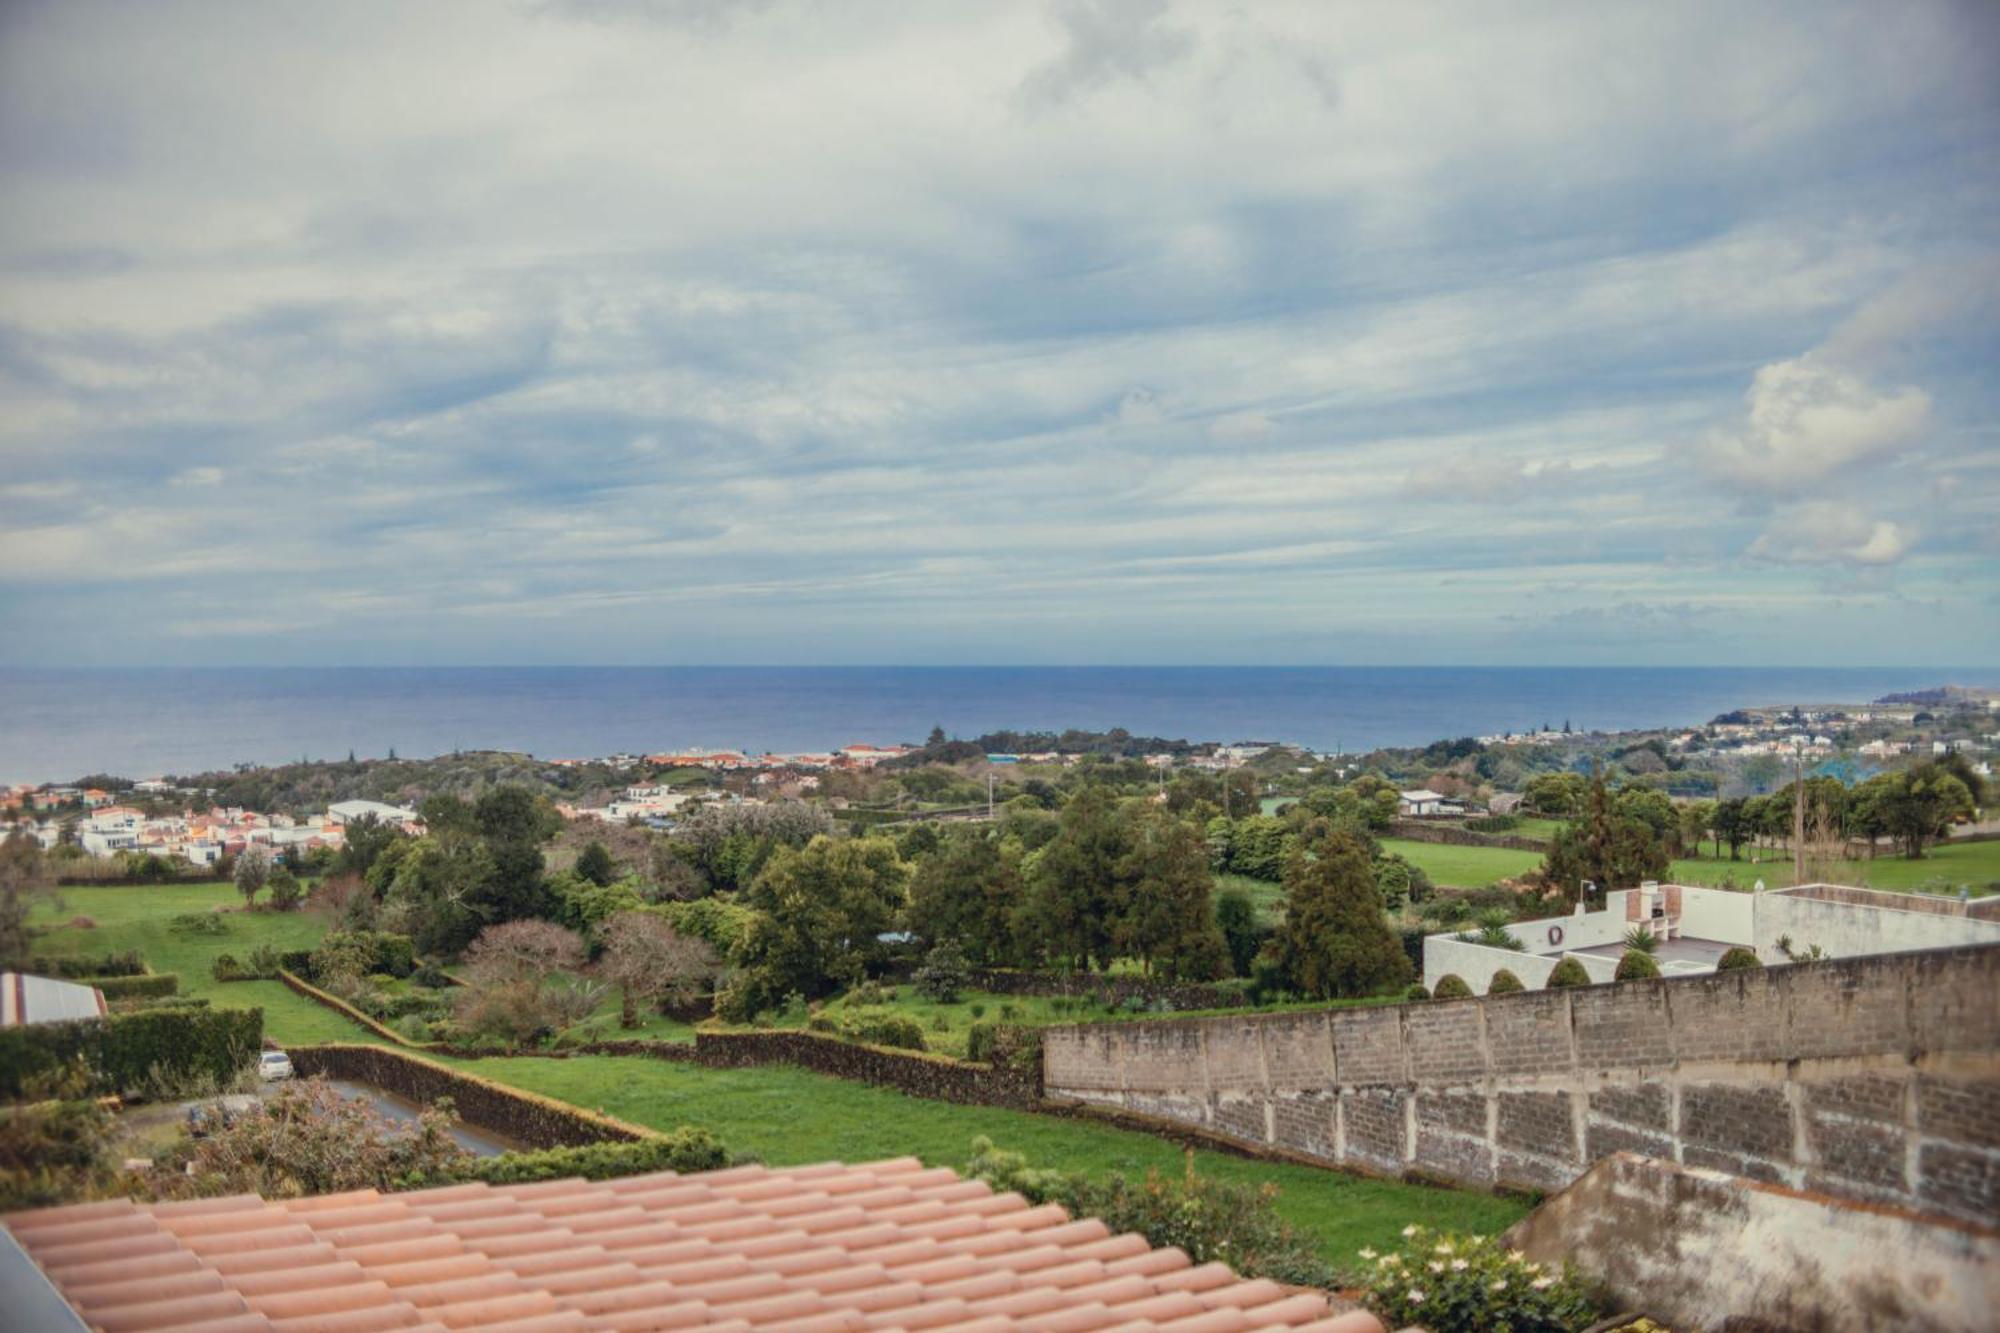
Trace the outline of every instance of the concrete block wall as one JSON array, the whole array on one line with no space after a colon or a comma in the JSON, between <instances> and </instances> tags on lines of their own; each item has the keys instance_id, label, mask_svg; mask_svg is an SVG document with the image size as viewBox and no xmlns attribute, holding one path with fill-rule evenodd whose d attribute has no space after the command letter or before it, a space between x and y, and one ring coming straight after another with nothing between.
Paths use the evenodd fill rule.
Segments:
<instances>
[{"instance_id":1,"label":"concrete block wall","mask_svg":"<svg viewBox=\"0 0 2000 1333\"><path fill-rule=\"evenodd\" d=\"M1560 1188L1608 1153L1627 1150L1797 1188L1911 1207L1987 1224L2000 1223L2000 946L1974 946L1689 977L1394 1006L1048 1028L1043 1037L1046 1094L1124 1107L1326 1162L1477 1184Z\"/></svg>"}]
</instances>

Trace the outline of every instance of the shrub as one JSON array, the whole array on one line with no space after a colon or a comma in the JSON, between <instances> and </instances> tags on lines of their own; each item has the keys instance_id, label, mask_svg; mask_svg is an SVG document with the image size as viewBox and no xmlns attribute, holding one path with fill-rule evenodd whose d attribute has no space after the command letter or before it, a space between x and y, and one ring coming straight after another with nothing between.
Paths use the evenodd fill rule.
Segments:
<instances>
[{"instance_id":1,"label":"shrub","mask_svg":"<svg viewBox=\"0 0 2000 1333\"><path fill-rule=\"evenodd\" d=\"M982 1019L986 1012L986 1006L984 1003L976 1002L969 1006L969 1011L974 1020Z\"/></svg>"},{"instance_id":2,"label":"shrub","mask_svg":"<svg viewBox=\"0 0 2000 1333\"><path fill-rule=\"evenodd\" d=\"M425 961L411 972L409 979L413 985L431 989L445 989L452 984L448 974L433 961Z\"/></svg>"},{"instance_id":3,"label":"shrub","mask_svg":"<svg viewBox=\"0 0 2000 1333\"><path fill-rule=\"evenodd\" d=\"M108 1001L107 1007L112 1014L128 1013L144 1010L209 1008L211 1003L207 997L173 995L158 997L139 997Z\"/></svg>"},{"instance_id":4,"label":"shrub","mask_svg":"<svg viewBox=\"0 0 2000 1333\"><path fill-rule=\"evenodd\" d=\"M1489 815L1466 820L1464 826L1469 831L1492 834L1507 833L1520 827L1522 822L1519 816L1511 815Z\"/></svg>"},{"instance_id":5,"label":"shrub","mask_svg":"<svg viewBox=\"0 0 2000 1333\"><path fill-rule=\"evenodd\" d=\"M1040 1061L1041 1033L1039 1028L977 1021L967 1031L967 1059L972 1062L990 1064L995 1066L1008 1065L1024 1068L1038 1066Z\"/></svg>"},{"instance_id":6,"label":"shrub","mask_svg":"<svg viewBox=\"0 0 2000 1333\"><path fill-rule=\"evenodd\" d=\"M1720 972L1761 968L1763 965L1754 950L1740 946L1734 946L1727 950L1717 963L1716 970Z\"/></svg>"},{"instance_id":7,"label":"shrub","mask_svg":"<svg viewBox=\"0 0 2000 1333\"><path fill-rule=\"evenodd\" d=\"M148 969L144 959L136 950L100 956L55 957L36 957L29 960L25 970L31 974L64 979L76 979L90 977L133 976L144 974Z\"/></svg>"},{"instance_id":8,"label":"shrub","mask_svg":"<svg viewBox=\"0 0 2000 1333\"><path fill-rule=\"evenodd\" d=\"M1179 1246L1196 1265L1223 1260L1245 1277L1261 1277L1302 1286L1331 1287L1335 1276L1310 1239L1294 1230L1275 1210L1276 1188L1227 1183L1195 1174L1191 1151L1185 1175L1178 1180L1153 1171L1137 1183L1119 1174L1100 1180L1053 1170L1031 1168L1020 1154L999 1150L983 1136L972 1143L974 1155L963 1174L986 1182L998 1191L1016 1191L1035 1204L1060 1203L1074 1215L1101 1218L1113 1232L1136 1231L1157 1247Z\"/></svg>"},{"instance_id":9,"label":"shrub","mask_svg":"<svg viewBox=\"0 0 2000 1333\"><path fill-rule=\"evenodd\" d=\"M948 940L935 945L927 954L924 963L913 975L913 984L918 996L936 1003L949 1004L957 1002L968 983L968 969L964 953L956 942Z\"/></svg>"},{"instance_id":10,"label":"shrub","mask_svg":"<svg viewBox=\"0 0 2000 1333\"><path fill-rule=\"evenodd\" d=\"M271 874L268 882L269 904L272 909L283 912L297 911L304 901L305 889L290 870L281 866Z\"/></svg>"},{"instance_id":11,"label":"shrub","mask_svg":"<svg viewBox=\"0 0 2000 1333\"><path fill-rule=\"evenodd\" d=\"M488 1157L454 1159L423 1174L414 1174L396 1182L396 1188L409 1189L475 1181L501 1185L574 1178L602 1180L663 1171L685 1174L729 1167L734 1159L719 1139L703 1127L684 1127L663 1135L634 1142L612 1142L509 1153Z\"/></svg>"},{"instance_id":12,"label":"shrub","mask_svg":"<svg viewBox=\"0 0 2000 1333\"><path fill-rule=\"evenodd\" d=\"M1578 960L1572 957L1565 957L1555 966L1546 984L1547 988L1559 988L1577 986L1586 986L1592 984L1588 972Z\"/></svg>"},{"instance_id":13,"label":"shrub","mask_svg":"<svg viewBox=\"0 0 2000 1333\"><path fill-rule=\"evenodd\" d=\"M168 923L170 930L177 934L195 936L222 936L228 933L226 921L221 914L212 912L198 912L175 915Z\"/></svg>"},{"instance_id":14,"label":"shrub","mask_svg":"<svg viewBox=\"0 0 2000 1333\"><path fill-rule=\"evenodd\" d=\"M1494 974L1489 984L1488 995L1500 995L1522 992L1525 988L1518 977L1509 969L1501 968Z\"/></svg>"},{"instance_id":15,"label":"shrub","mask_svg":"<svg viewBox=\"0 0 2000 1333\"><path fill-rule=\"evenodd\" d=\"M1444 974L1433 989L1432 997L1440 1000L1472 997L1473 993L1468 984L1456 974Z\"/></svg>"},{"instance_id":16,"label":"shrub","mask_svg":"<svg viewBox=\"0 0 2000 1333\"><path fill-rule=\"evenodd\" d=\"M95 1101L80 1097L0 1109L0 1211L50 1206L112 1191L117 1163L110 1148L115 1134L114 1116ZM74 1075L55 1084L75 1084Z\"/></svg>"},{"instance_id":17,"label":"shrub","mask_svg":"<svg viewBox=\"0 0 2000 1333\"><path fill-rule=\"evenodd\" d=\"M866 1044L920 1051L927 1049L923 1029L915 1019L905 1015L892 1013L858 1020L850 1019L843 1029L843 1035L849 1039Z\"/></svg>"},{"instance_id":18,"label":"shrub","mask_svg":"<svg viewBox=\"0 0 2000 1333\"><path fill-rule=\"evenodd\" d=\"M1657 952L1659 941L1646 925L1632 927L1625 935L1623 940L1628 952L1638 952L1651 955Z\"/></svg>"},{"instance_id":19,"label":"shrub","mask_svg":"<svg viewBox=\"0 0 2000 1333\"><path fill-rule=\"evenodd\" d=\"M705 940L726 958L731 956L759 915L755 910L718 897L709 897L690 901L662 903L650 909L663 917L678 933L694 935Z\"/></svg>"},{"instance_id":20,"label":"shrub","mask_svg":"<svg viewBox=\"0 0 2000 1333\"><path fill-rule=\"evenodd\" d=\"M1616 981L1657 978L1661 975L1658 964L1648 953L1635 949L1628 949L1621 958L1614 975Z\"/></svg>"},{"instance_id":21,"label":"shrub","mask_svg":"<svg viewBox=\"0 0 2000 1333\"><path fill-rule=\"evenodd\" d=\"M1420 980L1412 983L1407 989L1404 996L1405 1000L1410 1002L1425 1001L1431 999L1431 993Z\"/></svg>"},{"instance_id":22,"label":"shrub","mask_svg":"<svg viewBox=\"0 0 2000 1333\"><path fill-rule=\"evenodd\" d=\"M159 998L177 994L179 978L175 972L134 976L110 976L84 979L81 983L97 988L107 1001L138 998Z\"/></svg>"},{"instance_id":23,"label":"shrub","mask_svg":"<svg viewBox=\"0 0 2000 1333\"><path fill-rule=\"evenodd\" d=\"M1504 1328L1525 1333L1560 1333L1589 1325L1598 1313L1584 1283L1567 1264L1552 1270L1504 1249L1496 1238L1435 1233L1415 1225L1403 1229L1404 1245L1385 1255L1363 1248L1358 1255L1366 1264L1363 1302L1392 1327L1420 1324L1434 1333L1483 1333Z\"/></svg>"},{"instance_id":24,"label":"shrub","mask_svg":"<svg viewBox=\"0 0 2000 1333\"><path fill-rule=\"evenodd\" d=\"M0 1097L20 1098L35 1082L65 1068L81 1065L90 1095L140 1089L164 1076L169 1079L206 1079L218 1084L229 1084L253 1061L263 1036L262 1009L150 1008L101 1018L0 1028Z\"/></svg>"}]
</instances>

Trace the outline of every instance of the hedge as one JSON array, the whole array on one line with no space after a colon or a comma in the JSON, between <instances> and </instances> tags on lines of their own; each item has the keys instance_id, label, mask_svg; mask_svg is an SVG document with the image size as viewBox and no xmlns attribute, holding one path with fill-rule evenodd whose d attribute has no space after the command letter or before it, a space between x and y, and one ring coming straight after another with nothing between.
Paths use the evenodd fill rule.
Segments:
<instances>
[{"instance_id":1,"label":"hedge","mask_svg":"<svg viewBox=\"0 0 2000 1333\"><path fill-rule=\"evenodd\" d=\"M210 1007L210 1000L206 997L173 995L160 997L140 997L110 1001L107 1006L111 1013L124 1013L142 1010L203 1008Z\"/></svg>"},{"instance_id":2,"label":"hedge","mask_svg":"<svg viewBox=\"0 0 2000 1333\"><path fill-rule=\"evenodd\" d=\"M470 1182L505 1185L574 1178L601 1180L666 1171L684 1174L727 1168L734 1160L721 1141L704 1128L684 1126L669 1133L637 1142L605 1142L461 1159L447 1167L399 1180L396 1189L411 1189Z\"/></svg>"},{"instance_id":3,"label":"hedge","mask_svg":"<svg viewBox=\"0 0 2000 1333\"><path fill-rule=\"evenodd\" d=\"M263 1041L262 1009L148 1008L147 1009L98 1018L0 1028L0 1097L19 1099L37 1078L80 1061L88 1073L90 1094L120 1093L150 1085L156 1069L175 1079L197 1077L228 1083L255 1059Z\"/></svg>"},{"instance_id":4,"label":"hedge","mask_svg":"<svg viewBox=\"0 0 2000 1333\"><path fill-rule=\"evenodd\" d=\"M1030 1068L973 1064L938 1055L870 1046L809 1032L789 1031L696 1033L695 1059L706 1066L727 1068L767 1064L789 1064L843 1078L888 1087L935 1100L1028 1109L1038 1104L1041 1094L1040 1061L1033 1061Z\"/></svg>"},{"instance_id":5,"label":"hedge","mask_svg":"<svg viewBox=\"0 0 2000 1333\"><path fill-rule=\"evenodd\" d=\"M1149 1003L1163 1001L1174 1010L1204 1010L1249 1006L1250 1001L1242 988L1226 983L1177 983L1137 976L1084 973L1066 975L1039 971L972 967L966 974L969 988L992 993L1049 997L1084 996L1101 1005L1123 1005L1134 999Z\"/></svg>"},{"instance_id":6,"label":"hedge","mask_svg":"<svg viewBox=\"0 0 2000 1333\"><path fill-rule=\"evenodd\" d=\"M146 961L136 950L94 957L32 957L24 970L31 974L64 979L77 979L91 977L136 976L146 973Z\"/></svg>"},{"instance_id":7,"label":"hedge","mask_svg":"<svg viewBox=\"0 0 2000 1333\"><path fill-rule=\"evenodd\" d=\"M312 985L288 969L281 969L279 979L291 990L335 1010L358 1025L399 1046L413 1046L417 1044L343 1000Z\"/></svg>"},{"instance_id":8,"label":"hedge","mask_svg":"<svg viewBox=\"0 0 2000 1333\"><path fill-rule=\"evenodd\" d=\"M177 994L179 977L175 972L139 975L108 975L81 979L79 983L96 987L107 1001L135 998L160 998Z\"/></svg>"},{"instance_id":9,"label":"hedge","mask_svg":"<svg viewBox=\"0 0 2000 1333\"><path fill-rule=\"evenodd\" d=\"M413 942L409 936L385 932L359 930L331 932L321 940L321 948L329 941L350 938L368 946L369 960L366 971L370 973L384 973L397 978L408 977L417 967ZM280 955L280 967L312 980L318 980L312 961L314 951L286 951Z\"/></svg>"},{"instance_id":10,"label":"hedge","mask_svg":"<svg viewBox=\"0 0 2000 1333\"><path fill-rule=\"evenodd\" d=\"M540 1148L586 1145L608 1140L639 1142L658 1138L655 1131L435 1063L405 1052L374 1046L341 1043L294 1048L289 1052L296 1070L305 1076L322 1075L366 1083L425 1105L450 1096L457 1113L468 1122Z\"/></svg>"}]
</instances>

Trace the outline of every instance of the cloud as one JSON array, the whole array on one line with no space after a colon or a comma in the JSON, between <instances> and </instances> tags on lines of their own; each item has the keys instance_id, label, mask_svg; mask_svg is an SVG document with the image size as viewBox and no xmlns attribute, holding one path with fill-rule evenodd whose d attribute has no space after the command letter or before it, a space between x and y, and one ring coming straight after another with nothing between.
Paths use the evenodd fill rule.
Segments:
<instances>
[{"instance_id":1,"label":"cloud","mask_svg":"<svg viewBox=\"0 0 2000 1333\"><path fill-rule=\"evenodd\" d=\"M1026 105L1047 108L1080 98L1118 81L1143 81L1154 72L1182 60L1195 49L1193 32L1167 23L1167 0L1055 0L1048 11L1064 38L1061 53L1028 74L1020 84L1019 95Z\"/></svg>"},{"instance_id":2,"label":"cloud","mask_svg":"<svg viewBox=\"0 0 2000 1333\"><path fill-rule=\"evenodd\" d=\"M1811 501L1788 507L1779 513L1750 546L1747 553L1754 559L1785 564L1825 565L1837 563L1858 566L1892 566L1906 558L1912 544L1909 532L1896 522L1871 518L1851 506L1833 501Z\"/></svg>"},{"instance_id":3,"label":"cloud","mask_svg":"<svg viewBox=\"0 0 2000 1333\"><path fill-rule=\"evenodd\" d=\"M1719 606L1684 649L1711 659L1876 654L1876 632L1825 612L1830 574L1960 609L1908 642L1965 661L2000 656L2000 628L1969 599L1996 580L2000 326L1981 285L1995 258L1991 44L1951 10L1914 6L1887 44L1865 8L1791 0L1698 23L1671 8L1523 6L1446 25L1408 8L1159 3L991 7L595 0L510 7L359 0L297 16L194 1L126 10L110 30L90 6L15 6L0 59L0 656L152 660L159 625L231 622L169 646L188 660L796 659L835 654L1096 660L1272 653L1541 657L1537 639L1505 632L1566 607ZM1797 500L1843 505L1864 518L1823 549L1789 527ZM1611 83L1568 77L1634 49L1650 58ZM1592 651L1658 660L1621 647L1620 612Z\"/></svg>"},{"instance_id":4,"label":"cloud","mask_svg":"<svg viewBox=\"0 0 2000 1333\"><path fill-rule=\"evenodd\" d=\"M1893 458L1923 442L1931 416L1931 396L1914 385L1883 389L1807 356L1768 364L1758 370L1746 395L1746 420L1739 426L1709 434L1700 451L1705 467L1722 480L1772 494L1808 494L1826 480L1852 468Z\"/></svg>"}]
</instances>

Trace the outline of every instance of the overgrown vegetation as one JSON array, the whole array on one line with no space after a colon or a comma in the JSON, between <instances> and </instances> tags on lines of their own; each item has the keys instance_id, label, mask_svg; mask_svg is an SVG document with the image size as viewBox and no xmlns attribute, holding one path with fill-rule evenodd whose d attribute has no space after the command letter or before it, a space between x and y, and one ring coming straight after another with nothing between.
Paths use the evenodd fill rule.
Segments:
<instances>
[{"instance_id":1,"label":"overgrown vegetation","mask_svg":"<svg viewBox=\"0 0 2000 1333\"><path fill-rule=\"evenodd\" d=\"M1420 1326L1434 1333L1575 1333L1594 1322L1602 1312L1589 1287L1569 1265L1551 1267L1529 1261L1519 1251L1508 1251L1492 1235L1458 1235L1413 1224L1403 1231L1401 1244L1382 1253L1368 1247L1357 1252L1364 1265L1365 1304L1391 1327Z\"/></svg>"}]
</instances>

